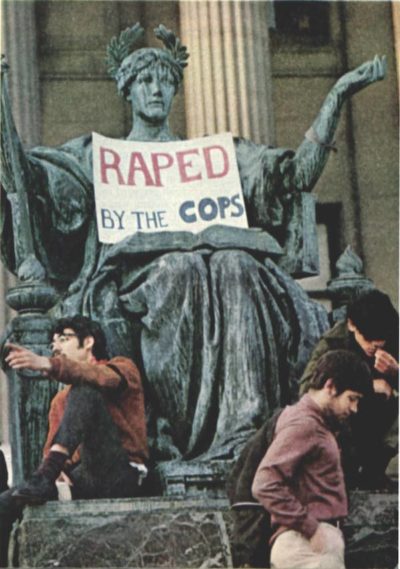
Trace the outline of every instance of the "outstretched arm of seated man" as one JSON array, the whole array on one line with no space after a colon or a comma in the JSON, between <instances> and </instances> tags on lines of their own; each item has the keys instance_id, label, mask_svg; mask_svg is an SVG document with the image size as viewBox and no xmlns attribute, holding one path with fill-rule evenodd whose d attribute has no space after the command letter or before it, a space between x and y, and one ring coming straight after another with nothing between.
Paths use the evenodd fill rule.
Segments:
<instances>
[{"instance_id":1,"label":"outstretched arm of seated man","mask_svg":"<svg viewBox=\"0 0 400 569\"><path fill-rule=\"evenodd\" d=\"M11 369L27 369L42 372L46 374L50 371L51 367L50 358L45 356L41 356L26 348L12 343L6 343L5 348L9 350L9 354L6 356L5 360Z\"/></svg>"},{"instance_id":2,"label":"outstretched arm of seated man","mask_svg":"<svg viewBox=\"0 0 400 569\"><path fill-rule=\"evenodd\" d=\"M5 360L12 369L27 369L41 372L51 379L67 384L86 383L101 387L114 389L119 388L128 381L133 385L137 384L139 387L139 376L137 370L132 361L125 358L113 358L113 364L79 362L63 356L48 357L39 355L24 347L14 344L8 343L6 346L10 351Z\"/></svg>"}]
</instances>

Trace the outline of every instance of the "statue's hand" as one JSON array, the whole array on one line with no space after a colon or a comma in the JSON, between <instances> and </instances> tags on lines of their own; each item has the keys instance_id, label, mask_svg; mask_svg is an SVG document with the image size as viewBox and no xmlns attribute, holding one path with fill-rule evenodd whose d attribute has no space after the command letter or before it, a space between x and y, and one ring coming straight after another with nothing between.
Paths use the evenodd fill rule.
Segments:
<instances>
[{"instance_id":1,"label":"statue's hand","mask_svg":"<svg viewBox=\"0 0 400 569\"><path fill-rule=\"evenodd\" d=\"M44 281L46 274L45 270L40 262L36 258L33 254L29 254L25 260L21 264L18 269L18 278L22 281Z\"/></svg>"},{"instance_id":2,"label":"statue's hand","mask_svg":"<svg viewBox=\"0 0 400 569\"><path fill-rule=\"evenodd\" d=\"M336 84L336 87L346 96L353 95L367 86L373 83L384 79L387 65L385 56L381 57L376 55L374 59L363 64L357 68L347 73L340 78Z\"/></svg>"}]
</instances>

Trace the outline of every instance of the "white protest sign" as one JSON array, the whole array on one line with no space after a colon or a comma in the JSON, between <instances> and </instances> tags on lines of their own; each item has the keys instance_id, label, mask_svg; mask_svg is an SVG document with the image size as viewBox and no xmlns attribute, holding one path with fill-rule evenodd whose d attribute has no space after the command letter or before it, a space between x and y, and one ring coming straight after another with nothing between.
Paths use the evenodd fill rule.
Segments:
<instances>
[{"instance_id":1,"label":"white protest sign","mask_svg":"<svg viewBox=\"0 0 400 569\"><path fill-rule=\"evenodd\" d=\"M115 243L136 232L183 231L199 232L212 225L220 224L244 228L248 225L232 135L228 133L184 141L164 142L141 142L112 139L93 133L93 166L96 212L99 240L104 243Z\"/></svg>"}]
</instances>

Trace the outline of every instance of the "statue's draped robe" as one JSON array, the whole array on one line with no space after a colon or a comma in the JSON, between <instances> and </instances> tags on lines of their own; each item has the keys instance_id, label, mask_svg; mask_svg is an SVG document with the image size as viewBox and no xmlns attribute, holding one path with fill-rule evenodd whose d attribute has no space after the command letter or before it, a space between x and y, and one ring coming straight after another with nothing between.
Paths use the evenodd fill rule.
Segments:
<instances>
[{"instance_id":1,"label":"statue's draped robe","mask_svg":"<svg viewBox=\"0 0 400 569\"><path fill-rule=\"evenodd\" d=\"M255 229L241 230L219 227L212 238L191 245L184 233L172 233L160 235L137 234L115 245L101 245L97 239L94 210L91 136L85 136L71 141L56 149L38 148L27 154L30 166L29 180L30 208L36 253L52 282L67 291L61 309L63 314L83 313L102 322L113 355L122 354L133 356L143 368L149 413L149 433L154 459L187 458L226 458L232 456L272 410L293 400L299 391L297 383L311 350L328 325L325 309L310 300L297 283L276 265L276 243L273 239L285 225L285 207L294 191L294 152L271 148L236 139L235 146L249 223ZM8 267L15 271L10 207L4 198L1 218L2 254Z\"/></svg>"}]
</instances>

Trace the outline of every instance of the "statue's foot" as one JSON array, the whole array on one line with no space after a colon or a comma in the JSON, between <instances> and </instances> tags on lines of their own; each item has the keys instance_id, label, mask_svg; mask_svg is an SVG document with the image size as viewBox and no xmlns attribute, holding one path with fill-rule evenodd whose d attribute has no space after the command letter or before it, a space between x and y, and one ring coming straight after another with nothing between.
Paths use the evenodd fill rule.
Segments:
<instances>
[{"instance_id":1,"label":"statue's foot","mask_svg":"<svg viewBox=\"0 0 400 569\"><path fill-rule=\"evenodd\" d=\"M230 461L238 459L245 445L255 432L255 429L241 433L232 439L215 443L204 453L191 459L196 462L201 462Z\"/></svg>"}]
</instances>

